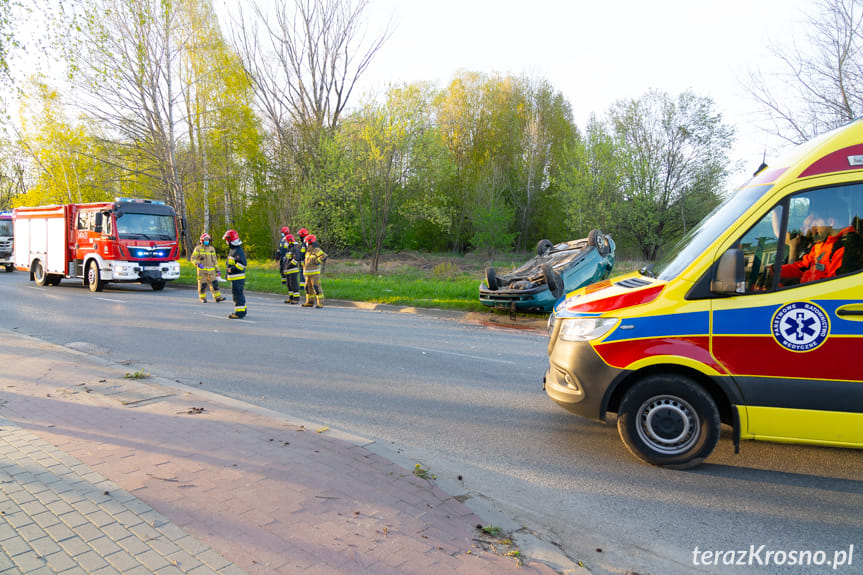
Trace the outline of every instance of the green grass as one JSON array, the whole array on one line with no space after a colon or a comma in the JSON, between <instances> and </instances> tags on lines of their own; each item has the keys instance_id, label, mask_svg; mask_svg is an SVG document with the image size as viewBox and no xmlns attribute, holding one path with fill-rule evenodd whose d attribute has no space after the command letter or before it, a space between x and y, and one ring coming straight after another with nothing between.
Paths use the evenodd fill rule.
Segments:
<instances>
[{"instance_id":1,"label":"green grass","mask_svg":"<svg viewBox=\"0 0 863 575\"><path fill-rule=\"evenodd\" d=\"M485 276L485 265L482 261L465 256L421 254L395 254L392 261L381 264L378 274L368 273L368 263L363 260L347 260L331 258L326 263L322 277L325 298L331 299L461 311L490 312L490 308L478 303L478 289ZM275 261L251 260L247 267L246 290L287 295L287 290L282 284ZM530 258L533 254L505 254L497 257L493 264L500 275L517 268ZM195 269L189 262L181 260L181 277L175 283L196 285ZM644 262L634 261L617 261L613 276L621 275L640 268ZM220 266L224 274L225 265L222 259Z\"/></svg>"}]
</instances>

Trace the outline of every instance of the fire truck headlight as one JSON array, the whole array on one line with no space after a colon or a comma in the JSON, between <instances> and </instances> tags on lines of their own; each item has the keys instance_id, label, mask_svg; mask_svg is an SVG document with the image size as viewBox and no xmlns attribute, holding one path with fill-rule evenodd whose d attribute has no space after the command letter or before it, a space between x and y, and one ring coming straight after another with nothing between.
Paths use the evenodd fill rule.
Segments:
<instances>
[{"instance_id":1,"label":"fire truck headlight","mask_svg":"<svg viewBox=\"0 0 863 575\"><path fill-rule=\"evenodd\" d=\"M561 324L558 338L567 341L588 341L602 337L610 331L618 322L618 318L600 318L589 317L587 318L577 318L557 319Z\"/></svg>"}]
</instances>

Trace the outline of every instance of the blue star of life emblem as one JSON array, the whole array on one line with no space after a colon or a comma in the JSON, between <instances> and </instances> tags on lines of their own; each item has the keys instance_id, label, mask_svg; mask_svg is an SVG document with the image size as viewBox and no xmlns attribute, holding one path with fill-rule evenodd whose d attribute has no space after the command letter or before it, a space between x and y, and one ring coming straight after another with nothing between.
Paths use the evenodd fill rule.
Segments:
<instances>
[{"instance_id":1,"label":"blue star of life emblem","mask_svg":"<svg viewBox=\"0 0 863 575\"><path fill-rule=\"evenodd\" d=\"M772 334L777 343L792 351L799 352L807 352L819 347L826 339L829 334L829 319L826 313L818 306L810 302L795 302L782 306L774 315L772 321Z\"/></svg>"}]
</instances>

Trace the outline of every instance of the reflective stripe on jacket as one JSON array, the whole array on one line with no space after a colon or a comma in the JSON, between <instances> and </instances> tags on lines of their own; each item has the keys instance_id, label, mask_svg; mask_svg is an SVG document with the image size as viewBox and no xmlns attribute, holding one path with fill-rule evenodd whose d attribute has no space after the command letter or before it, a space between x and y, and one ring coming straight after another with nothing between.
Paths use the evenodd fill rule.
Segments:
<instances>
[{"instance_id":1,"label":"reflective stripe on jacket","mask_svg":"<svg viewBox=\"0 0 863 575\"><path fill-rule=\"evenodd\" d=\"M245 279L245 270L247 262L242 245L232 245L227 260L227 279L232 281L235 280Z\"/></svg>"}]
</instances>

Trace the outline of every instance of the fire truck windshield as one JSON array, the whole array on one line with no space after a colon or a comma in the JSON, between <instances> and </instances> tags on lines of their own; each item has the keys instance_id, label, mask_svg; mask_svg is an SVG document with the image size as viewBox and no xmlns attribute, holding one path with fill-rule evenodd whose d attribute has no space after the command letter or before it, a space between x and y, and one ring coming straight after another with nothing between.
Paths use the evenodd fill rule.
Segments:
<instances>
[{"instance_id":1,"label":"fire truck windshield","mask_svg":"<svg viewBox=\"0 0 863 575\"><path fill-rule=\"evenodd\" d=\"M13 236L13 226L11 220L0 220L0 237L6 237Z\"/></svg>"},{"instance_id":2,"label":"fire truck windshield","mask_svg":"<svg viewBox=\"0 0 863 575\"><path fill-rule=\"evenodd\" d=\"M169 215L131 213L126 211L117 217L117 228L120 239L171 240L176 240L176 230L173 216Z\"/></svg>"}]
</instances>

